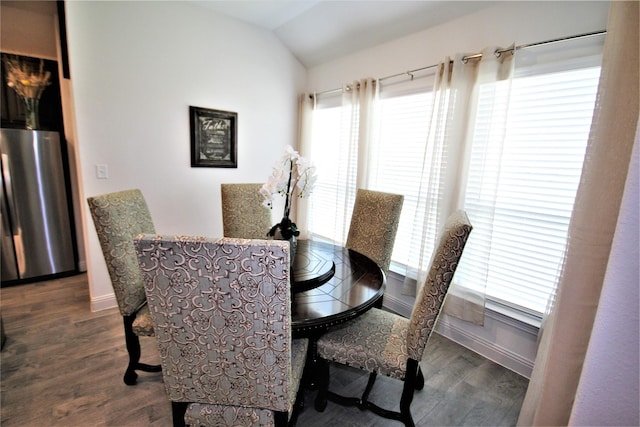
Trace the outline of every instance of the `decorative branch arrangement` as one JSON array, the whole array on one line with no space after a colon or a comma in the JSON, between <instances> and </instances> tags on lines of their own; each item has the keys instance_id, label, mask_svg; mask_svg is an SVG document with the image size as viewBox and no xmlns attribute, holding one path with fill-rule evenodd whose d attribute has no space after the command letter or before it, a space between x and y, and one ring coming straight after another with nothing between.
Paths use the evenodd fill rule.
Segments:
<instances>
[{"instance_id":1,"label":"decorative branch arrangement","mask_svg":"<svg viewBox=\"0 0 640 427\"><path fill-rule=\"evenodd\" d=\"M13 88L19 96L24 100L25 110L26 129L35 130L39 128L39 101L43 92L50 83L51 72L44 70L44 60L41 59L37 67L32 61L22 60L16 56L3 55L2 58L6 68L6 76L7 86Z\"/></svg>"},{"instance_id":2,"label":"decorative branch arrangement","mask_svg":"<svg viewBox=\"0 0 640 427\"><path fill-rule=\"evenodd\" d=\"M7 55L3 55L3 60L5 64L7 72L7 86L12 87L22 98L28 98L39 99L45 89L50 83L51 72L44 70L44 61L40 59L39 68L29 61L20 60L19 58Z\"/></svg>"}]
</instances>

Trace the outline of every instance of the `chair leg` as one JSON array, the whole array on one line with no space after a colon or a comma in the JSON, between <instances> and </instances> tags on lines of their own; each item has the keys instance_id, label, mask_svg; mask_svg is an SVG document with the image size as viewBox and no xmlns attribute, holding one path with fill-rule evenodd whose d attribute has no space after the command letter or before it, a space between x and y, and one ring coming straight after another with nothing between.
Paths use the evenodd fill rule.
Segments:
<instances>
[{"instance_id":1,"label":"chair leg","mask_svg":"<svg viewBox=\"0 0 640 427\"><path fill-rule=\"evenodd\" d=\"M417 386L418 378L419 364L416 360L408 359L404 385L400 403L400 410L401 420L405 425L407 427L414 427L414 423L411 415L410 408L413 399L414 391Z\"/></svg>"},{"instance_id":2,"label":"chair leg","mask_svg":"<svg viewBox=\"0 0 640 427\"><path fill-rule=\"evenodd\" d=\"M371 372L369 376L368 382L361 398L361 405L368 401L368 397L374 385L375 381L377 377L377 373L375 372Z\"/></svg>"},{"instance_id":3,"label":"chair leg","mask_svg":"<svg viewBox=\"0 0 640 427\"><path fill-rule=\"evenodd\" d=\"M172 415L173 427L186 427L185 418L185 414L188 406L188 402L176 402L172 401Z\"/></svg>"},{"instance_id":4,"label":"chair leg","mask_svg":"<svg viewBox=\"0 0 640 427\"><path fill-rule=\"evenodd\" d=\"M125 338L127 351L129 355L129 362L124 377L124 381L126 385L135 385L138 377L136 370L147 372L161 372L161 365L150 365L139 362L141 354L141 350L139 338L133 331L133 327L132 326L135 319L135 315L131 315L129 316L123 316Z\"/></svg>"},{"instance_id":5,"label":"chair leg","mask_svg":"<svg viewBox=\"0 0 640 427\"><path fill-rule=\"evenodd\" d=\"M277 427L287 427L288 425L288 412L284 411L274 411L274 426Z\"/></svg>"},{"instance_id":6,"label":"chair leg","mask_svg":"<svg viewBox=\"0 0 640 427\"><path fill-rule=\"evenodd\" d=\"M421 390L424 388L424 384L425 380L420 366L418 364L418 373L415 388L417 390Z\"/></svg>"},{"instance_id":7,"label":"chair leg","mask_svg":"<svg viewBox=\"0 0 640 427\"><path fill-rule=\"evenodd\" d=\"M128 316L123 316L124 327L126 346L129 356L129 362L124 377L124 381L126 385L135 385L137 380L137 374L135 369L139 362L141 351L139 337L134 334L132 326L135 319L135 315Z\"/></svg>"},{"instance_id":8,"label":"chair leg","mask_svg":"<svg viewBox=\"0 0 640 427\"><path fill-rule=\"evenodd\" d=\"M330 374L329 361L319 357L316 362L318 383L318 390L315 401L314 406L315 410L319 412L323 412L327 405L327 400L328 390L330 378Z\"/></svg>"}]
</instances>

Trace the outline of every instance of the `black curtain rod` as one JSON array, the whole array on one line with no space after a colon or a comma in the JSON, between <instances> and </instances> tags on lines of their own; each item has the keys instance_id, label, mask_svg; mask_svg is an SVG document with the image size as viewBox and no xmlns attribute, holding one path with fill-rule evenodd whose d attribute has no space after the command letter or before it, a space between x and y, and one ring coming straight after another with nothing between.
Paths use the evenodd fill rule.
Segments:
<instances>
[{"instance_id":1,"label":"black curtain rod","mask_svg":"<svg viewBox=\"0 0 640 427\"><path fill-rule=\"evenodd\" d=\"M516 46L512 48L502 49L496 50L495 54L499 56L504 53L508 52L513 53L518 50L566 41L575 39L601 35L606 34L606 30L592 32L559 38L533 43ZM414 73L437 67L440 64L436 64L427 66L379 78L378 81L384 80L405 75L409 75L412 80ZM345 89L341 88L337 88L319 92L315 92L308 97L312 100L314 96L338 92L342 92ZM478 54L465 55L462 59L465 63L471 59L478 59L482 57L482 53L476 53ZM346 90L350 90L350 86L346 86Z\"/></svg>"}]
</instances>

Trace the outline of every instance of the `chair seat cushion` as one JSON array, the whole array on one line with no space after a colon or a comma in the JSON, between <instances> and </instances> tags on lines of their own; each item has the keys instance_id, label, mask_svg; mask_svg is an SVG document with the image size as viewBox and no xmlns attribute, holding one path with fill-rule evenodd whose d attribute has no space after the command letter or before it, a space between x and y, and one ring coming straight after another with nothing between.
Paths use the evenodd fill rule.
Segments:
<instances>
[{"instance_id":1,"label":"chair seat cushion","mask_svg":"<svg viewBox=\"0 0 640 427\"><path fill-rule=\"evenodd\" d=\"M272 411L267 409L233 406L199 403L191 403L187 408L185 415L185 424L192 426L274 426L274 416ZM292 347L291 351L292 359L292 365L291 382L289 388L290 401L289 404L289 415L291 415L302 377L306 360L309 341L305 338L292 340Z\"/></svg>"},{"instance_id":2,"label":"chair seat cushion","mask_svg":"<svg viewBox=\"0 0 640 427\"><path fill-rule=\"evenodd\" d=\"M133 331L136 335L141 336L154 336L154 330L152 320L150 314L148 305L144 304L137 313L132 325Z\"/></svg>"},{"instance_id":3,"label":"chair seat cushion","mask_svg":"<svg viewBox=\"0 0 640 427\"><path fill-rule=\"evenodd\" d=\"M317 343L318 355L324 359L355 367L399 379L404 379L408 355L406 343L409 320L396 314L373 308L354 320L331 329L319 339Z\"/></svg>"},{"instance_id":4,"label":"chair seat cushion","mask_svg":"<svg viewBox=\"0 0 640 427\"><path fill-rule=\"evenodd\" d=\"M275 425L273 412L269 410L256 408L208 404L192 403L187 408L185 415L185 421L186 425L194 427L207 426L233 427L240 426L254 427L263 426L272 427Z\"/></svg>"}]
</instances>

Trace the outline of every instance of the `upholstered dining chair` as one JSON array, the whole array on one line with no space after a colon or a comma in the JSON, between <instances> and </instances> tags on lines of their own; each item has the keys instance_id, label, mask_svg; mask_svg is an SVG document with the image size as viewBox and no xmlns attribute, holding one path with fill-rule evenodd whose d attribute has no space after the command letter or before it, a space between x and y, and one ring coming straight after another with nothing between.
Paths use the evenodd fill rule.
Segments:
<instances>
[{"instance_id":1,"label":"upholstered dining chair","mask_svg":"<svg viewBox=\"0 0 640 427\"><path fill-rule=\"evenodd\" d=\"M211 426L279 426L294 425L299 401L303 395L299 386L307 355L308 339L292 340L289 247L286 241L251 240L226 238L208 239L203 237L142 235L138 237L135 243L160 354L166 391L172 403L174 425Z\"/></svg>"},{"instance_id":2,"label":"upholstered dining chair","mask_svg":"<svg viewBox=\"0 0 640 427\"><path fill-rule=\"evenodd\" d=\"M126 385L135 385L138 377L136 370L148 372L160 372L160 366L140 363L141 350L139 336L153 336L154 332L146 301L145 293L133 243L134 237L141 233L155 233L154 225L146 201L138 188L88 198L87 200L120 312L123 318L126 347L129 355L129 362L123 379Z\"/></svg>"},{"instance_id":3,"label":"upholstered dining chair","mask_svg":"<svg viewBox=\"0 0 640 427\"><path fill-rule=\"evenodd\" d=\"M262 205L264 198L259 192L263 184L243 183L238 184L221 184L221 193L223 228L223 233L224 237L254 239L265 239L268 231L272 228L271 211Z\"/></svg>"},{"instance_id":4,"label":"upholstered dining chair","mask_svg":"<svg viewBox=\"0 0 640 427\"><path fill-rule=\"evenodd\" d=\"M419 296L414 305L410 319L385 311L374 308L352 321L330 330L316 341L319 360L319 389L315 403L316 410L325 411L327 399L340 404L367 409L383 417L403 422L407 426L414 426L410 408L415 390L421 390L425 383L419 364L439 314L472 227L464 211L457 211L448 218L435 250L428 275ZM344 397L329 391L329 362L356 367L371 373L362 397ZM400 413L384 409L369 401L368 397L378 373L404 382L400 403Z\"/></svg>"},{"instance_id":5,"label":"upholstered dining chair","mask_svg":"<svg viewBox=\"0 0 640 427\"><path fill-rule=\"evenodd\" d=\"M386 274L388 271L404 199L403 195L394 194L362 189L357 189L356 197L346 243L345 246L362 254L373 260Z\"/></svg>"}]
</instances>

